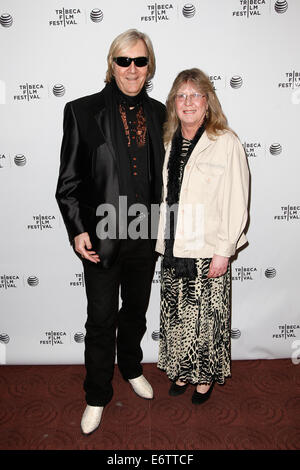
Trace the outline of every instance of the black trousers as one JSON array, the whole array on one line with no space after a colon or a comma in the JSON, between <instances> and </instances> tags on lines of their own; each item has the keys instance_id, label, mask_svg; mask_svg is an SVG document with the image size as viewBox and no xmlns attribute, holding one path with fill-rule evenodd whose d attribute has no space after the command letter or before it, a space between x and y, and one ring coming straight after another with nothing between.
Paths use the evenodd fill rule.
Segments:
<instances>
[{"instance_id":1,"label":"black trousers","mask_svg":"<svg viewBox=\"0 0 300 470\"><path fill-rule=\"evenodd\" d=\"M105 406L111 399L113 395L112 381L117 347L117 360L119 369L125 381L142 375L142 367L141 363L143 356L140 344L146 329L146 313L148 306L156 260L150 240L121 240L120 252L116 262L111 268L105 269L87 260L83 260L87 300L87 314L85 344L85 358L86 376L84 384L87 404L94 406ZM119 311L119 292L121 296L122 304Z\"/></svg>"}]
</instances>

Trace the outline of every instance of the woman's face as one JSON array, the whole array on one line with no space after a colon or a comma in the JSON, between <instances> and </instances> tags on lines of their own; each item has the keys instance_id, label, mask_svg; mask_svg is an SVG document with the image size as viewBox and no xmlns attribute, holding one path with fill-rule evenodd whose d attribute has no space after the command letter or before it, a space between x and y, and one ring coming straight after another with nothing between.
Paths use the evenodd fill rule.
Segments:
<instances>
[{"instance_id":1,"label":"woman's face","mask_svg":"<svg viewBox=\"0 0 300 470\"><path fill-rule=\"evenodd\" d=\"M186 127L198 129L202 123L204 119L208 106L206 96L191 82L187 82L182 84L178 90L175 99L175 107L176 113L183 127Z\"/></svg>"}]
</instances>

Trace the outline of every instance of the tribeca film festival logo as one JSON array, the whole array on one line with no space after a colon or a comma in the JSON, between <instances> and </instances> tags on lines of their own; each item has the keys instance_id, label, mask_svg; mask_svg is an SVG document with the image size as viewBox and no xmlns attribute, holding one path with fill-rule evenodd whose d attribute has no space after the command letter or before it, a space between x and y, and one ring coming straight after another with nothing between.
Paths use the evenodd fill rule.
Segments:
<instances>
[{"instance_id":1,"label":"tribeca film festival logo","mask_svg":"<svg viewBox=\"0 0 300 470\"><path fill-rule=\"evenodd\" d=\"M160 284L161 280L161 272L160 270L156 270L155 269L154 274L152 281L152 284Z\"/></svg>"},{"instance_id":2,"label":"tribeca film festival logo","mask_svg":"<svg viewBox=\"0 0 300 470\"><path fill-rule=\"evenodd\" d=\"M18 85L15 92L13 96L13 102L34 102L47 97L54 96L58 98L63 97L66 91L64 84L59 83L52 85L40 83L24 83Z\"/></svg>"},{"instance_id":3,"label":"tribeca film festival logo","mask_svg":"<svg viewBox=\"0 0 300 470\"><path fill-rule=\"evenodd\" d=\"M15 101L31 101L38 100L45 96L45 91L46 93L45 87L43 84L39 83L25 83L19 85L17 90L13 97L14 102Z\"/></svg>"},{"instance_id":4,"label":"tribeca film festival logo","mask_svg":"<svg viewBox=\"0 0 300 470\"><path fill-rule=\"evenodd\" d=\"M255 142L247 141L249 142L245 142L242 144L245 151L247 157L250 158L255 158L260 156L263 154L262 149L263 151L261 142L257 141Z\"/></svg>"},{"instance_id":5,"label":"tribeca film festival logo","mask_svg":"<svg viewBox=\"0 0 300 470\"><path fill-rule=\"evenodd\" d=\"M88 17L93 23L99 23L103 21L104 15L102 10L98 8L92 9L88 15L86 11L78 8L62 8L60 9L56 9L54 13L54 17L49 20L49 26L56 27L64 27L75 26L85 21L86 22Z\"/></svg>"},{"instance_id":6,"label":"tribeca film festival logo","mask_svg":"<svg viewBox=\"0 0 300 470\"><path fill-rule=\"evenodd\" d=\"M237 10L236 10L232 12L232 16L237 17L244 17L249 18L255 16L259 16L262 14L266 11L267 11L266 4L266 0L237 0L236 2L237 6Z\"/></svg>"},{"instance_id":7,"label":"tribeca film festival logo","mask_svg":"<svg viewBox=\"0 0 300 470\"><path fill-rule=\"evenodd\" d=\"M277 273L276 269L273 267L269 267L265 269L259 269L255 266L232 266L232 281L238 281L242 282L249 281L253 281L260 278L264 275L266 279L272 279L276 277Z\"/></svg>"},{"instance_id":8,"label":"tribeca film festival logo","mask_svg":"<svg viewBox=\"0 0 300 470\"><path fill-rule=\"evenodd\" d=\"M146 6L147 10L143 17L142 15L140 19L143 22L147 22L152 21L153 22L169 21L174 14L176 9L174 5L169 3L170 4L161 4L156 3L152 4L149 4Z\"/></svg>"},{"instance_id":9,"label":"tribeca film festival logo","mask_svg":"<svg viewBox=\"0 0 300 470\"><path fill-rule=\"evenodd\" d=\"M39 214L39 215L32 215L33 221L32 223L27 225L27 229L30 230L50 230L56 228L56 217L53 215L43 215Z\"/></svg>"},{"instance_id":10,"label":"tribeca film festival logo","mask_svg":"<svg viewBox=\"0 0 300 470\"><path fill-rule=\"evenodd\" d=\"M281 213L277 215L274 216L274 220L279 221L285 221L289 222L295 220L299 220L300 218L300 205L287 205L285 206L281 206Z\"/></svg>"},{"instance_id":11,"label":"tribeca film festival logo","mask_svg":"<svg viewBox=\"0 0 300 470\"><path fill-rule=\"evenodd\" d=\"M218 73L213 74L209 75L209 79L212 84L215 91L220 90L220 89L225 87L225 77L222 75Z\"/></svg>"},{"instance_id":12,"label":"tribeca film festival logo","mask_svg":"<svg viewBox=\"0 0 300 470\"><path fill-rule=\"evenodd\" d=\"M298 71L293 70L291 71L285 72L283 79L283 81L278 83L278 88L284 89L285 88L292 89L292 90L296 89L300 87L300 72Z\"/></svg>"},{"instance_id":13,"label":"tribeca film festival logo","mask_svg":"<svg viewBox=\"0 0 300 470\"><path fill-rule=\"evenodd\" d=\"M194 18L197 11L195 5L191 3L186 3L180 6L178 4L170 3L155 3L146 5L146 11L143 16L139 17L141 22L156 22L169 21L174 18L176 14L188 19Z\"/></svg>"},{"instance_id":14,"label":"tribeca film festival logo","mask_svg":"<svg viewBox=\"0 0 300 470\"><path fill-rule=\"evenodd\" d=\"M84 273L82 272L80 273L75 273L75 278L69 283L70 287L85 287Z\"/></svg>"},{"instance_id":15,"label":"tribeca film festival logo","mask_svg":"<svg viewBox=\"0 0 300 470\"><path fill-rule=\"evenodd\" d=\"M56 331L48 331L50 332L45 332L44 337L45 338L40 340L40 345L52 345L50 346L62 345L64 344L66 339L67 339L67 334L66 332Z\"/></svg>"},{"instance_id":16,"label":"tribeca film festival logo","mask_svg":"<svg viewBox=\"0 0 300 470\"><path fill-rule=\"evenodd\" d=\"M277 156L282 155L282 151L283 149L281 144L277 142L270 144L266 145L259 141L246 141L242 143L244 149L247 157L250 158L254 158L266 156Z\"/></svg>"},{"instance_id":17,"label":"tribeca film festival logo","mask_svg":"<svg viewBox=\"0 0 300 470\"><path fill-rule=\"evenodd\" d=\"M17 274L1 274L0 277L0 290L4 290L13 289L19 288L21 285L21 276Z\"/></svg>"},{"instance_id":18,"label":"tribeca film festival logo","mask_svg":"<svg viewBox=\"0 0 300 470\"><path fill-rule=\"evenodd\" d=\"M213 86L215 91L227 87L226 82L227 80L224 74L216 73L214 74L210 74L209 76L210 82L211 82ZM244 82L242 76L238 75L232 75L228 80L228 85L234 90L236 90L242 87Z\"/></svg>"},{"instance_id":19,"label":"tribeca film festival logo","mask_svg":"<svg viewBox=\"0 0 300 470\"><path fill-rule=\"evenodd\" d=\"M272 338L275 339L285 339L294 338L298 337L298 336L300 332L300 325L298 324L285 324L283 325L279 325L276 333L273 333Z\"/></svg>"},{"instance_id":20,"label":"tribeca film festival logo","mask_svg":"<svg viewBox=\"0 0 300 470\"><path fill-rule=\"evenodd\" d=\"M40 345L57 346L63 345L68 341L72 342L71 341L71 334L67 334L67 332L65 331L46 331L42 339L40 339ZM74 342L79 343L83 343L85 338L85 337L84 333L80 332L76 332L73 337Z\"/></svg>"},{"instance_id":21,"label":"tribeca film festival logo","mask_svg":"<svg viewBox=\"0 0 300 470\"><path fill-rule=\"evenodd\" d=\"M28 276L29 275L9 274L1 274L0 277L0 290L4 290L20 288L23 284L24 287L34 287L38 286L39 282L39 280L37 276L36 275L32 275Z\"/></svg>"},{"instance_id":22,"label":"tribeca film festival logo","mask_svg":"<svg viewBox=\"0 0 300 470\"><path fill-rule=\"evenodd\" d=\"M258 268L253 266L249 267L241 266L239 267L233 267L232 270L232 280L235 281L241 281L239 282L250 281L256 279L258 272Z\"/></svg>"}]
</instances>

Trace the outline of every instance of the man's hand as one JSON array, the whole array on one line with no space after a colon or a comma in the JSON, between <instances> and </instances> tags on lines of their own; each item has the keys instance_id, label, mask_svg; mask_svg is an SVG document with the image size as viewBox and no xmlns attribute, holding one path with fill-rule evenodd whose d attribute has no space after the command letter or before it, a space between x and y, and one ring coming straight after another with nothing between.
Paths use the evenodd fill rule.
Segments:
<instances>
[{"instance_id":1,"label":"man's hand","mask_svg":"<svg viewBox=\"0 0 300 470\"><path fill-rule=\"evenodd\" d=\"M96 263L100 262L100 260L99 255L94 251L90 251L92 250L92 246L89 235L87 232L85 232L78 235L74 238L74 242L75 250L81 257L90 261L94 263Z\"/></svg>"},{"instance_id":2,"label":"man's hand","mask_svg":"<svg viewBox=\"0 0 300 470\"><path fill-rule=\"evenodd\" d=\"M210 264L208 275L207 277L210 278L214 278L219 277L225 274L227 270L229 261L229 258L218 255L214 255Z\"/></svg>"}]
</instances>

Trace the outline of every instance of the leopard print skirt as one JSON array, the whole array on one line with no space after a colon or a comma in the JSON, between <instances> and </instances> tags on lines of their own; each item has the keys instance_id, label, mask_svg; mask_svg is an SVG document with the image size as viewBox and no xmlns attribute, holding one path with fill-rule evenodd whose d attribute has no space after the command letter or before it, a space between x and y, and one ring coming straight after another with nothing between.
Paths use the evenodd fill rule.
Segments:
<instances>
[{"instance_id":1,"label":"leopard print skirt","mask_svg":"<svg viewBox=\"0 0 300 470\"><path fill-rule=\"evenodd\" d=\"M161 275L161 309L159 355L157 367L166 372L167 376L172 380L180 379L193 384L207 384L214 381L222 385L230 374L231 350L230 327L230 304L231 282L230 266L225 274L218 278L208 279L207 275L211 259L196 259L197 276L195 280L174 278L174 268L162 268Z\"/></svg>"}]
</instances>

